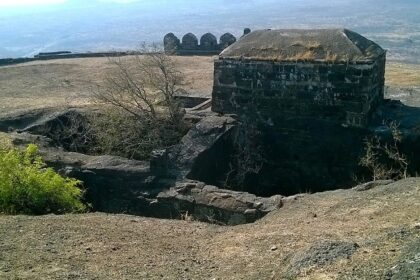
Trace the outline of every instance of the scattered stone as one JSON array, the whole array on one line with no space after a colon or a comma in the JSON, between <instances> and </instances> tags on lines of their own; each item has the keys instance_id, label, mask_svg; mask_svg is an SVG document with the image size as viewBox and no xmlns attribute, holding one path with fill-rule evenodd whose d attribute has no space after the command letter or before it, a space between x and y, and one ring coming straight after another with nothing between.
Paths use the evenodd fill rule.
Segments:
<instances>
[{"instance_id":1,"label":"scattered stone","mask_svg":"<svg viewBox=\"0 0 420 280\"><path fill-rule=\"evenodd\" d=\"M275 251L279 248L278 247L274 245L270 248L271 251Z\"/></svg>"}]
</instances>

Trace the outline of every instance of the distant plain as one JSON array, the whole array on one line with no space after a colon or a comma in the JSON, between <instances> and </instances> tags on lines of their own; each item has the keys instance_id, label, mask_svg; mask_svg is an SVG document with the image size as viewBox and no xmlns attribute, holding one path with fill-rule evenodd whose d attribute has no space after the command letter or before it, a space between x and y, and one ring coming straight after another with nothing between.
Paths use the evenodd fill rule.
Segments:
<instances>
[{"instance_id":1,"label":"distant plain","mask_svg":"<svg viewBox=\"0 0 420 280\"><path fill-rule=\"evenodd\" d=\"M212 32L218 37L227 31L241 37L243 28L248 27L252 29L281 28L349 28L373 40L388 50L388 59L413 63L420 63L420 1L415 0L257 0L238 1L208 0L187 1L183 0L127 1L86 1L70 0L65 4L43 9L31 9L15 11L4 9L0 10L0 57L11 57L32 56L39 52L65 50L80 52L137 49L142 42L152 42L161 43L164 35L169 32L173 32L180 38L188 32L193 32L199 37L207 32Z\"/></svg>"}]
</instances>

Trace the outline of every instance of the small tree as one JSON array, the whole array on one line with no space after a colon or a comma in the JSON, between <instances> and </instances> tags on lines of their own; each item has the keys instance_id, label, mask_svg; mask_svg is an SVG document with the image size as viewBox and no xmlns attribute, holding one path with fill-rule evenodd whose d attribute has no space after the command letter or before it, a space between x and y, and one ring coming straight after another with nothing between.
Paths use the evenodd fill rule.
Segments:
<instances>
[{"instance_id":1,"label":"small tree","mask_svg":"<svg viewBox=\"0 0 420 280\"><path fill-rule=\"evenodd\" d=\"M369 170L372 175L373 181L385 179L396 179L407 178L408 174L408 167L409 163L407 157L399 150L399 146L402 141L402 134L398 126L395 122L391 122L387 127L390 129L392 138L390 142L384 142L377 136L372 137L365 140L365 154L360 159L359 164Z\"/></svg>"}]
</instances>

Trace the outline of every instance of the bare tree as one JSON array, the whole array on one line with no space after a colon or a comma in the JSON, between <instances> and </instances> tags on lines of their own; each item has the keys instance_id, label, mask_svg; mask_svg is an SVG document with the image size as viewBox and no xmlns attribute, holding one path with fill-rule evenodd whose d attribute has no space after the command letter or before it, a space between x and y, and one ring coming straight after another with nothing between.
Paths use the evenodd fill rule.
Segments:
<instances>
[{"instance_id":1,"label":"bare tree","mask_svg":"<svg viewBox=\"0 0 420 280\"><path fill-rule=\"evenodd\" d=\"M179 71L177 66L173 59L156 48L147 51L143 48L145 54L135 56L131 62L123 58L109 58L109 62L113 66L114 71L105 76L103 85L99 85L94 94L96 100L122 109L134 116L140 118L148 117L154 120L158 118L157 104L165 105L162 108L166 109L170 120L176 123L181 121L183 113L182 109L174 97L179 94L187 94L183 88L186 85L183 73Z\"/></svg>"},{"instance_id":2,"label":"bare tree","mask_svg":"<svg viewBox=\"0 0 420 280\"><path fill-rule=\"evenodd\" d=\"M116 154L145 160L153 149L174 145L185 134L189 126L183 119L184 111L176 99L176 95L187 94L183 88L186 84L184 76L173 59L153 46L151 50L144 47L140 56L109 58L109 62L113 70L105 76L103 83L97 86L93 93L94 101L100 104L105 104L104 112L91 121L98 142L106 153Z\"/></svg>"},{"instance_id":3,"label":"bare tree","mask_svg":"<svg viewBox=\"0 0 420 280\"><path fill-rule=\"evenodd\" d=\"M361 158L359 164L367 169L371 172L373 181L384 179L396 179L407 178L408 174L408 169L409 163L407 158L399 149L399 145L402 141L402 134L398 126L395 122L391 122L388 126L391 132L392 138L391 142L385 143L377 136L372 137L365 140L365 153Z\"/></svg>"},{"instance_id":4,"label":"bare tree","mask_svg":"<svg viewBox=\"0 0 420 280\"><path fill-rule=\"evenodd\" d=\"M257 126L257 124L254 120L246 119L246 117L238 127L234 137L234 153L229 164L230 169L226 175L224 184L227 188L232 184L238 187L243 187L246 182L247 176L259 174L267 160L266 159L261 141L261 133Z\"/></svg>"}]
</instances>

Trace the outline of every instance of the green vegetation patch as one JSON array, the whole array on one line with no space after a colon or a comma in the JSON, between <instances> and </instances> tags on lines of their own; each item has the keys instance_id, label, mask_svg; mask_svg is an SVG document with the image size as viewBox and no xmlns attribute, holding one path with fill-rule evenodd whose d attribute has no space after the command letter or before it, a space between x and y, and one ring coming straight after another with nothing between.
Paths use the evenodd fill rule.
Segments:
<instances>
[{"instance_id":1,"label":"green vegetation patch","mask_svg":"<svg viewBox=\"0 0 420 280\"><path fill-rule=\"evenodd\" d=\"M47 167L38 153L38 149L36 145L31 144L23 151L13 148L5 146L0 146L0 213L11 214L35 214L35 215L52 213L59 214L71 212L82 212L86 210L86 207L81 200L83 192L79 187L82 183L77 180L63 177L58 174L52 169Z\"/></svg>"}]
</instances>

